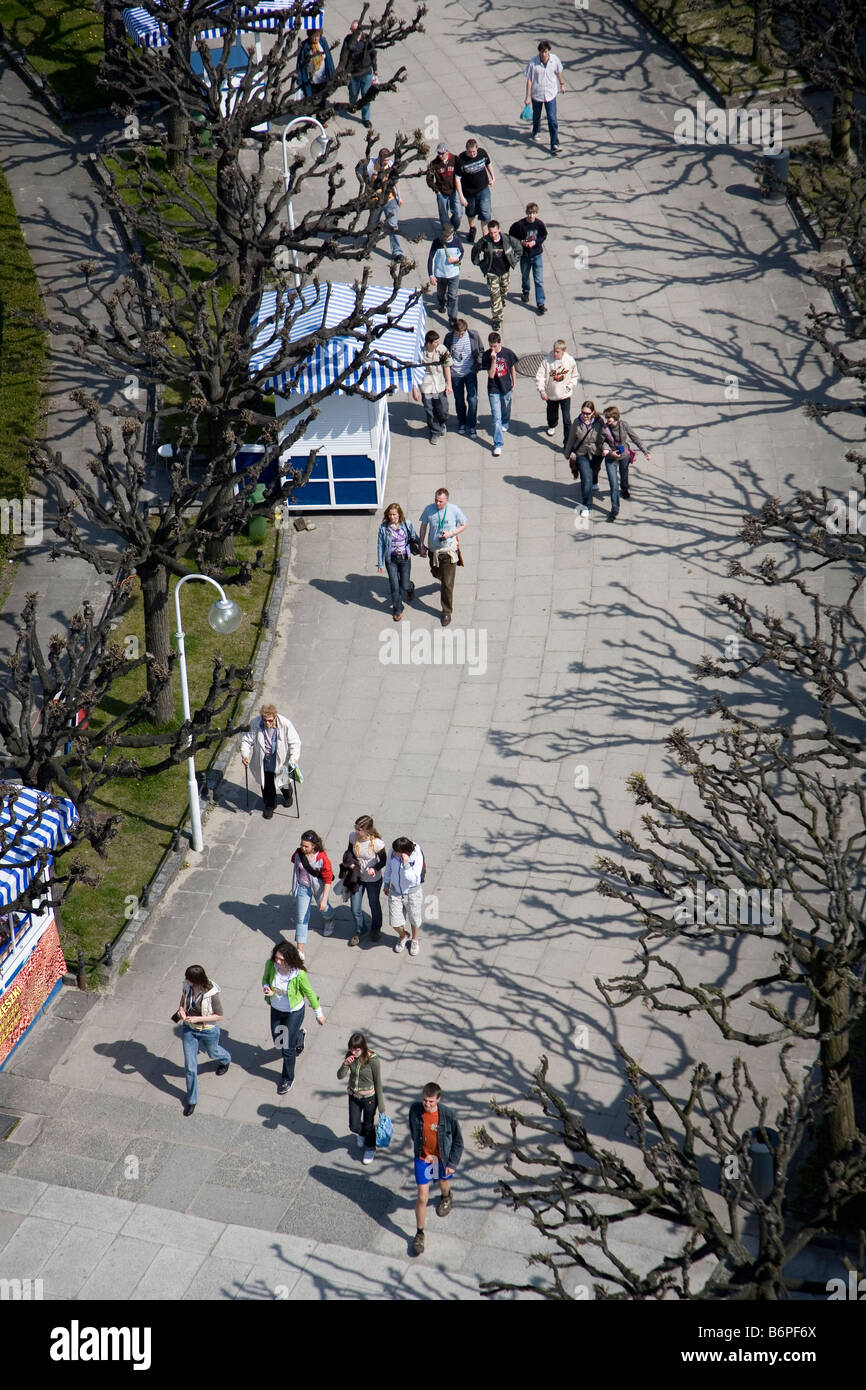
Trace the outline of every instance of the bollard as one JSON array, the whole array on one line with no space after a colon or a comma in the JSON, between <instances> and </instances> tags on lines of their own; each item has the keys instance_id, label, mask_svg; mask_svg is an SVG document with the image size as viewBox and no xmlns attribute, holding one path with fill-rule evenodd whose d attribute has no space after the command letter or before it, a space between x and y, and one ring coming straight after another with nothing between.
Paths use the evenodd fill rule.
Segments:
<instances>
[{"instance_id":1,"label":"bollard","mask_svg":"<svg viewBox=\"0 0 866 1390\"><path fill-rule=\"evenodd\" d=\"M82 991L86 991L85 959L83 951L79 950L77 961L77 971L76 980L77 988Z\"/></svg>"},{"instance_id":2,"label":"bollard","mask_svg":"<svg viewBox=\"0 0 866 1390\"><path fill-rule=\"evenodd\" d=\"M775 1151L778 1146L778 1135L776 1131L765 1126L762 1131L760 1127L751 1128L746 1133L751 1164L750 1179L758 1197L764 1200L769 1196L773 1189L775 1181Z\"/></svg>"},{"instance_id":3,"label":"bollard","mask_svg":"<svg viewBox=\"0 0 866 1390\"><path fill-rule=\"evenodd\" d=\"M770 203L781 204L787 201L789 173L789 152L784 150L776 154L768 153L761 156L758 164L762 199Z\"/></svg>"}]
</instances>

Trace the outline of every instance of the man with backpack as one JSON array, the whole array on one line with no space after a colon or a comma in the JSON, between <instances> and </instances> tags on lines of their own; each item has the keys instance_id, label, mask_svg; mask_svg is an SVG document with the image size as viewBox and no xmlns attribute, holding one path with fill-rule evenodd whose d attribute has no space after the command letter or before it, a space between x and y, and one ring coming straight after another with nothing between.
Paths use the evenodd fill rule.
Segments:
<instances>
[{"instance_id":1,"label":"man with backpack","mask_svg":"<svg viewBox=\"0 0 866 1390\"><path fill-rule=\"evenodd\" d=\"M502 233L498 220L492 218L488 224L487 232L472 246L471 261L479 267L486 278L491 298L492 328L497 331L502 327L511 269L519 263L524 247L511 235Z\"/></svg>"},{"instance_id":2,"label":"man with backpack","mask_svg":"<svg viewBox=\"0 0 866 1390\"><path fill-rule=\"evenodd\" d=\"M383 875L383 892L388 901L389 925L397 929L398 939L394 948L395 953L403 953L408 940L410 957L419 955L420 947L418 932L422 918L423 897L422 886L426 873L426 868L422 848L406 837L398 837L393 843L387 859ZM411 941L405 927L407 921L411 930Z\"/></svg>"}]
</instances>

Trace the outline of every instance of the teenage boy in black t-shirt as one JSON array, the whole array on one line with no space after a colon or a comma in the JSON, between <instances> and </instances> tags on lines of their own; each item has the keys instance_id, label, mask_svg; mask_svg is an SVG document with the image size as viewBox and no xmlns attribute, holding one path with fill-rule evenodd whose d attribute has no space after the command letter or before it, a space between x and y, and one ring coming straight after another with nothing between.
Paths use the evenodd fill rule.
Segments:
<instances>
[{"instance_id":1,"label":"teenage boy in black t-shirt","mask_svg":"<svg viewBox=\"0 0 866 1390\"><path fill-rule=\"evenodd\" d=\"M464 150L455 160L455 187L461 199L466 199L466 210L469 223L468 240L474 242L476 234L476 216L480 216L484 231L491 216L491 188L496 180L492 162L486 150L479 148L476 139L469 139Z\"/></svg>"},{"instance_id":2,"label":"teenage boy in black t-shirt","mask_svg":"<svg viewBox=\"0 0 866 1390\"><path fill-rule=\"evenodd\" d=\"M489 348L482 356L482 370L487 372L488 394L493 426L493 456L500 456L502 451L504 433L509 431L514 380L514 371L517 361L516 355L509 349L502 346L501 336L494 332L488 336Z\"/></svg>"}]
</instances>

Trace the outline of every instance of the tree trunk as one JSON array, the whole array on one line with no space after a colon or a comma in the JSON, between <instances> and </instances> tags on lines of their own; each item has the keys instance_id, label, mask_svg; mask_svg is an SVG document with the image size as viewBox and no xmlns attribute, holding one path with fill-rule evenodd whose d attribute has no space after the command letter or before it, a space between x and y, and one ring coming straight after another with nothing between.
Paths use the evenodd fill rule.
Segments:
<instances>
[{"instance_id":1,"label":"tree trunk","mask_svg":"<svg viewBox=\"0 0 866 1390\"><path fill-rule=\"evenodd\" d=\"M839 1156L849 1148L857 1133L850 1069L849 1046L849 1032L847 1029L833 1037L826 1038L820 1043L824 1090L832 1086L838 1087L834 1106L827 1118L827 1130L832 1156ZM824 979L819 981L820 992L827 1002L819 1006L818 1016L821 1033L831 1032L850 1019L850 1001L848 984L835 971L828 971Z\"/></svg>"},{"instance_id":2,"label":"tree trunk","mask_svg":"<svg viewBox=\"0 0 866 1390\"><path fill-rule=\"evenodd\" d=\"M767 26L767 16L765 4L765 0L755 0L752 39L752 61L760 67L770 67L770 63Z\"/></svg>"},{"instance_id":3,"label":"tree trunk","mask_svg":"<svg viewBox=\"0 0 866 1390\"><path fill-rule=\"evenodd\" d=\"M184 155L189 145L190 135L190 122L189 117L181 107L171 106L168 113L168 136L169 140L168 159L168 169L176 171L184 166Z\"/></svg>"},{"instance_id":4,"label":"tree trunk","mask_svg":"<svg viewBox=\"0 0 866 1390\"><path fill-rule=\"evenodd\" d=\"M203 529L207 529L207 519L209 514L218 517L234 502L234 479L213 488L204 502L201 512L201 518L205 524ZM223 538L207 541L205 552L207 562L217 568L237 563L234 549L233 536L229 534Z\"/></svg>"},{"instance_id":5,"label":"tree trunk","mask_svg":"<svg viewBox=\"0 0 866 1390\"><path fill-rule=\"evenodd\" d=\"M163 670L168 670L171 651L170 613L167 572L164 566L156 564L139 569L144 609L146 651L154 656L157 666ZM174 720L174 701L171 683L167 683L157 692L152 719L155 724L168 724ZM156 691L157 681L149 665L147 678L149 691Z\"/></svg>"},{"instance_id":6,"label":"tree trunk","mask_svg":"<svg viewBox=\"0 0 866 1390\"><path fill-rule=\"evenodd\" d=\"M834 93L831 120L831 136L830 143L832 156L835 160L846 161L852 158L851 137L852 92L850 87L844 87L839 91Z\"/></svg>"},{"instance_id":7,"label":"tree trunk","mask_svg":"<svg viewBox=\"0 0 866 1390\"><path fill-rule=\"evenodd\" d=\"M221 280L230 285L238 286L240 282L239 252L241 229L237 211L239 205L236 184L238 177L238 150L224 149L220 152L217 164L217 220L219 231L217 254Z\"/></svg>"}]
</instances>

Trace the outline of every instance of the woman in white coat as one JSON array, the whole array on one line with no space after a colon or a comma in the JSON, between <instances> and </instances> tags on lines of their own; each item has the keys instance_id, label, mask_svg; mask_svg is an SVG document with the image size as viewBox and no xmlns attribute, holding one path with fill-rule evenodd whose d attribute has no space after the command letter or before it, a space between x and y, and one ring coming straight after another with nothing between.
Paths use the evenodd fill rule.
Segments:
<instances>
[{"instance_id":1,"label":"woman in white coat","mask_svg":"<svg viewBox=\"0 0 866 1390\"><path fill-rule=\"evenodd\" d=\"M276 789L280 786L285 806L292 805L293 787L288 767L297 765L301 747L299 735L290 721L277 713L275 705L267 704L261 707L260 714L251 720L249 731L242 737L241 750L244 766L249 767L261 786L264 803L264 819L272 818L276 803Z\"/></svg>"}]
</instances>

